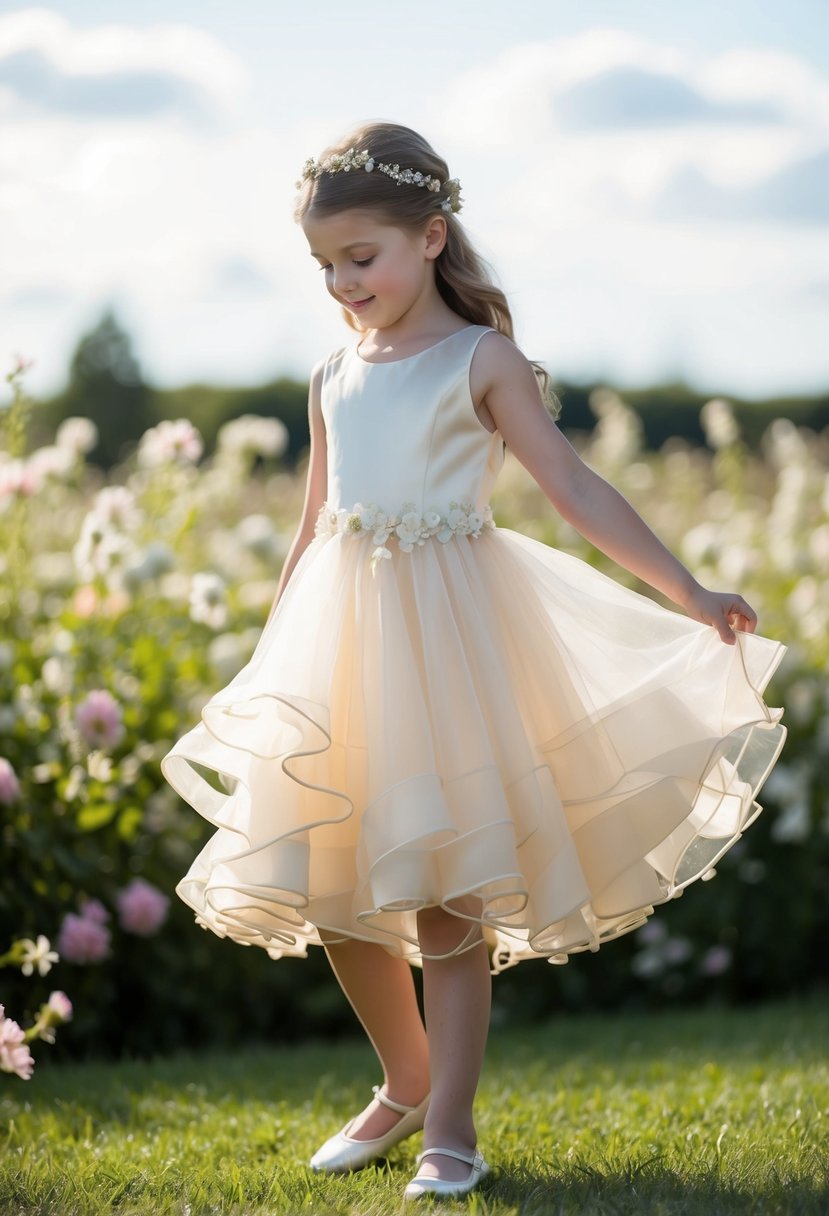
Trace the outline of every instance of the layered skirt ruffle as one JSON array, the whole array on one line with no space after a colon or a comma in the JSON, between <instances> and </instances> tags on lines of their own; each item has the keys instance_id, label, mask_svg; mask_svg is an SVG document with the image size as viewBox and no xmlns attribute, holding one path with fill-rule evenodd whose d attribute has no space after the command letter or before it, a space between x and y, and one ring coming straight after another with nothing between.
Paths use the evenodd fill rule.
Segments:
<instances>
[{"instance_id":1,"label":"layered skirt ruffle","mask_svg":"<svg viewBox=\"0 0 829 1216\"><path fill-rule=\"evenodd\" d=\"M783 745L785 729L761 696L785 649L777 642L749 634L727 647L714 632L613 582L583 562L506 529L427 543L372 563L368 541L344 533L318 537L306 550L248 665L203 708L202 720L174 746L161 765L168 782L217 829L176 889L202 925L237 942L264 947L273 958L303 954L322 939L359 938L419 963L417 910L446 904L470 919L469 945L483 924L496 971L531 956L558 962L640 926L654 909L710 870L761 810L754 798Z\"/></svg>"}]
</instances>

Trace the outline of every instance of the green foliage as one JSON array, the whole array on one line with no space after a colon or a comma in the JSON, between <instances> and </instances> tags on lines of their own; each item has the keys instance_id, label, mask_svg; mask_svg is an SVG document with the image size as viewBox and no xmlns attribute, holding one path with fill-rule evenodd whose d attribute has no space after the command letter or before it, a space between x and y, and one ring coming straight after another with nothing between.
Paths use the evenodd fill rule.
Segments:
<instances>
[{"instance_id":1,"label":"green foliage","mask_svg":"<svg viewBox=\"0 0 829 1216\"><path fill-rule=\"evenodd\" d=\"M829 1203L829 1168L825 1132L829 1078L825 1049L828 1024L825 1004L816 1002L727 1011L717 1010L612 1018L555 1016L531 1031L494 1031L476 1106L479 1143L496 1171L477 1195L439 1209L490 1216L712 1216L823 1216ZM401 1211L401 1190L414 1171L420 1136L393 1149L388 1161L341 1179L314 1176L305 1164L316 1147L366 1103L377 1069L367 1045L342 1042L334 1046L255 1050L244 1044L230 1051L113 1065L45 1065L35 1084L7 1083L0 1109L7 1131L0 1163L0 1210L23 1216L93 1216L116 1210L127 1216L266 1216L292 1216L301 1210L329 1216L390 1216Z\"/></svg>"},{"instance_id":2,"label":"green foliage","mask_svg":"<svg viewBox=\"0 0 829 1216\"><path fill-rule=\"evenodd\" d=\"M82 337L71 359L68 387L60 395L39 409L38 426L54 431L65 418L84 415L95 423L99 437L92 459L102 468L110 468L126 455L130 445L134 445L154 420L151 405L151 391L144 381L129 338L112 311L108 310L92 330Z\"/></svg>"},{"instance_id":3,"label":"green foliage","mask_svg":"<svg viewBox=\"0 0 829 1216\"><path fill-rule=\"evenodd\" d=\"M128 335L112 311L108 310L94 328L81 338L71 360L69 384L63 392L38 404L35 418L39 442L48 442L62 420L79 414L94 420L101 436L92 458L99 467L109 470L126 457L147 428L163 420L187 419L201 432L207 454L214 453L218 431L230 420L248 414L279 419L288 430L286 463L293 468L308 446L307 384L283 376L253 387L194 384L166 390L149 386L144 381ZM679 382L650 387L625 389L620 397L641 421L644 448L655 452L670 440L680 439L698 447L706 442L699 414L709 396ZM797 425L819 431L829 425L829 394L805 396L789 396L753 401L730 396L729 400L747 446L755 451L773 418L786 417ZM596 421L589 401L602 386L559 381L555 387L562 404L561 424L568 433L591 432Z\"/></svg>"}]
</instances>

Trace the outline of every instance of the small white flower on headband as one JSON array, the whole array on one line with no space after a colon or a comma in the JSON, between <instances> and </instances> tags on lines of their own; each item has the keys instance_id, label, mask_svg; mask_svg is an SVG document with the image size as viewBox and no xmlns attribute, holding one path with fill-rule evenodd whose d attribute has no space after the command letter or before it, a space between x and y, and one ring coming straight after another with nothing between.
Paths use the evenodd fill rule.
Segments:
<instances>
[{"instance_id":1,"label":"small white flower on headband","mask_svg":"<svg viewBox=\"0 0 829 1216\"><path fill-rule=\"evenodd\" d=\"M365 172L380 171L400 185L404 184L427 188L431 192L437 193L445 189L448 197L440 202L441 209L447 212L457 213L461 210L460 185L458 179L448 179L443 183L437 178L409 168L401 169L398 164L391 165L376 161L367 151L360 151L350 148L346 153L333 155L326 161L321 163L312 158L308 159L303 166L301 179L295 185L300 190L303 180L315 180L325 173L333 174L362 168Z\"/></svg>"}]
</instances>

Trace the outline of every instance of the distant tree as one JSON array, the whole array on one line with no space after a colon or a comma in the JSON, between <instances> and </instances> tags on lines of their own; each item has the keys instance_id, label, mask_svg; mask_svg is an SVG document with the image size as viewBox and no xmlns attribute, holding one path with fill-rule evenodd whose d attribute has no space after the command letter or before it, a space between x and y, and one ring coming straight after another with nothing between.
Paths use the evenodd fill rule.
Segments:
<instances>
[{"instance_id":1,"label":"distant tree","mask_svg":"<svg viewBox=\"0 0 829 1216\"><path fill-rule=\"evenodd\" d=\"M152 391L142 378L139 364L133 352L130 337L122 327L112 310L108 309L94 328L82 336L71 359L68 385L64 392L45 404L45 420L53 429L66 417L78 415L90 418L98 428L99 442L90 459L106 469L118 462L153 422Z\"/></svg>"}]
</instances>

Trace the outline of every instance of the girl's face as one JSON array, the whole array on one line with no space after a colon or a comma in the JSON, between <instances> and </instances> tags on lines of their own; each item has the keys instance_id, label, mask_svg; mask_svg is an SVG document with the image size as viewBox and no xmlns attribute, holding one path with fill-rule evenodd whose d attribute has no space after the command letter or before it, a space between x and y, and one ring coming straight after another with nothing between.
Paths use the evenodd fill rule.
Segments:
<instances>
[{"instance_id":1,"label":"girl's face","mask_svg":"<svg viewBox=\"0 0 829 1216\"><path fill-rule=\"evenodd\" d=\"M307 215L302 225L312 253L324 274L326 287L333 298L352 313L361 329L386 329L406 317L417 304L435 291L432 262L443 247L446 222L436 216L437 224L431 222L421 234L386 224L370 212L352 209L321 218Z\"/></svg>"}]
</instances>

